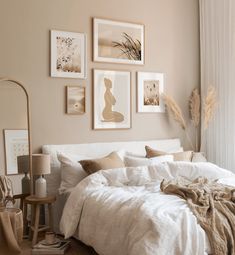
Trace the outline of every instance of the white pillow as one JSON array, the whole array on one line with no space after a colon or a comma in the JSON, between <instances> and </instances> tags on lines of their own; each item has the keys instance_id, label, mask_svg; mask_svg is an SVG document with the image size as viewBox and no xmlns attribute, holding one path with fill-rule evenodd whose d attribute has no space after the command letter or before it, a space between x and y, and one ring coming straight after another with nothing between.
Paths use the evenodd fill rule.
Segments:
<instances>
[{"instance_id":1,"label":"white pillow","mask_svg":"<svg viewBox=\"0 0 235 255\"><path fill-rule=\"evenodd\" d=\"M57 152L57 157L61 164L61 182L60 186L59 191L60 194L68 192L70 192L72 188L73 188L82 180L89 175L83 170L83 169L81 165L78 161L86 159L90 159L89 157L81 155L67 154L65 154L61 152Z\"/></svg>"},{"instance_id":2,"label":"white pillow","mask_svg":"<svg viewBox=\"0 0 235 255\"><path fill-rule=\"evenodd\" d=\"M173 162L174 160L173 155L163 155L165 156L161 156L150 158L144 158L140 157L126 156L124 158L124 163L126 167L130 167L147 166L154 165L159 163L168 162Z\"/></svg>"}]
</instances>

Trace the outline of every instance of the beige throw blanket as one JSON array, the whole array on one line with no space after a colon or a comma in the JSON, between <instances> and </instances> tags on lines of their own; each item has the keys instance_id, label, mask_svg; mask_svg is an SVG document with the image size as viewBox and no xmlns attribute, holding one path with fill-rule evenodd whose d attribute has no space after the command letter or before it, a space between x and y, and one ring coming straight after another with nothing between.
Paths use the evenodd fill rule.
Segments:
<instances>
[{"instance_id":1,"label":"beige throw blanket","mask_svg":"<svg viewBox=\"0 0 235 255\"><path fill-rule=\"evenodd\" d=\"M20 246L19 246L22 240L23 234L23 224L22 213L20 210L16 213L17 212L5 211L0 211L0 254L8 255L19 254L21 251Z\"/></svg>"},{"instance_id":2,"label":"beige throw blanket","mask_svg":"<svg viewBox=\"0 0 235 255\"><path fill-rule=\"evenodd\" d=\"M205 231L209 239L213 255L235 255L235 192L235 188L218 183L215 181L209 181L205 178L199 177L192 182L182 177L178 177L177 179L169 181L163 180L161 184L161 189L164 193L176 195L186 200L188 204L201 226Z\"/></svg>"},{"instance_id":3,"label":"beige throw blanket","mask_svg":"<svg viewBox=\"0 0 235 255\"><path fill-rule=\"evenodd\" d=\"M6 176L2 175L0 175L0 207L4 207L6 202L9 200L9 201L12 200L13 194L12 187L12 183L10 179Z\"/></svg>"}]
</instances>

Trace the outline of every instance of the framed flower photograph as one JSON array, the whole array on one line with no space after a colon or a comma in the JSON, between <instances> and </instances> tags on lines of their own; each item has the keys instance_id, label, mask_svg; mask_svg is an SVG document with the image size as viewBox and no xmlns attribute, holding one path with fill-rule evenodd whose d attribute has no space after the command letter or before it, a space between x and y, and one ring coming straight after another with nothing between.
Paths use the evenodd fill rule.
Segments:
<instances>
[{"instance_id":1,"label":"framed flower photograph","mask_svg":"<svg viewBox=\"0 0 235 255\"><path fill-rule=\"evenodd\" d=\"M163 73L143 72L138 72L137 75L137 89L138 99L137 97L138 104L137 108L138 108L137 112L165 112L165 108L164 103L161 97L161 93L163 93L164 87L164 75Z\"/></svg>"},{"instance_id":2,"label":"framed flower photograph","mask_svg":"<svg viewBox=\"0 0 235 255\"><path fill-rule=\"evenodd\" d=\"M107 62L129 64L135 64L144 65L144 25L117 21L102 19L94 18L93 21L93 55L94 61L103 62Z\"/></svg>"},{"instance_id":3,"label":"framed flower photograph","mask_svg":"<svg viewBox=\"0 0 235 255\"><path fill-rule=\"evenodd\" d=\"M85 87L79 86L66 86L66 113L75 115L78 114L84 114L85 112Z\"/></svg>"},{"instance_id":4,"label":"framed flower photograph","mask_svg":"<svg viewBox=\"0 0 235 255\"><path fill-rule=\"evenodd\" d=\"M57 31L52 30L51 33L51 77L75 78L79 78L83 79L86 78L86 35L81 33Z\"/></svg>"},{"instance_id":5,"label":"framed flower photograph","mask_svg":"<svg viewBox=\"0 0 235 255\"><path fill-rule=\"evenodd\" d=\"M93 129L127 129L131 128L131 73L127 71L101 70L94 70L93 95Z\"/></svg>"}]
</instances>

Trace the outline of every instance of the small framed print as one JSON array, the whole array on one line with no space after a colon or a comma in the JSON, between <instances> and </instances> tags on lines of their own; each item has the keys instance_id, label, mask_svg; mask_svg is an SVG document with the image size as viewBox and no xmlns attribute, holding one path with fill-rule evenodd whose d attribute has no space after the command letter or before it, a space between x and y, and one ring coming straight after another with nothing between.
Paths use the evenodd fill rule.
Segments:
<instances>
[{"instance_id":1,"label":"small framed print","mask_svg":"<svg viewBox=\"0 0 235 255\"><path fill-rule=\"evenodd\" d=\"M128 64L135 64L144 65L144 25L117 21L103 19L93 18L93 51L94 55L93 57L94 61L103 62L119 63Z\"/></svg>"},{"instance_id":2,"label":"small framed print","mask_svg":"<svg viewBox=\"0 0 235 255\"><path fill-rule=\"evenodd\" d=\"M101 70L94 70L93 95L93 129L127 129L131 128L131 73L127 71Z\"/></svg>"},{"instance_id":3,"label":"small framed print","mask_svg":"<svg viewBox=\"0 0 235 255\"><path fill-rule=\"evenodd\" d=\"M4 138L5 150L6 170L6 175L13 175L18 174L17 159L17 157L23 155L27 155L29 154L28 135L28 130L14 130L4 129Z\"/></svg>"},{"instance_id":4,"label":"small framed print","mask_svg":"<svg viewBox=\"0 0 235 255\"><path fill-rule=\"evenodd\" d=\"M138 108L137 112L150 112L148 113L157 112L165 112L165 108L164 103L161 97L162 92L163 94L164 86L164 75L163 73L143 72L139 72L137 73L137 77L138 85L137 83L138 99L137 98L138 103L137 108Z\"/></svg>"},{"instance_id":5,"label":"small framed print","mask_svg":"<svg viewBox=\"0 0 235 255\"><path fill-rule=\"evenodd\" d=\"M75 78L79 78L83 79L86 78L86 35L82 33L67 32L61 31L56 31L52 30L51 33L51 77Z\"/></svg>"},{"instance_id":6,"label":"small framed print","mask_svg":"<svg viewBox=\"0 0 235 255\"><path fill-rule=\"evenodd\" d=\"M84 114L85 112L85 87L79 86L66 86L66 113L75 115L78 114Z\"/></svg>"}]
</instances>

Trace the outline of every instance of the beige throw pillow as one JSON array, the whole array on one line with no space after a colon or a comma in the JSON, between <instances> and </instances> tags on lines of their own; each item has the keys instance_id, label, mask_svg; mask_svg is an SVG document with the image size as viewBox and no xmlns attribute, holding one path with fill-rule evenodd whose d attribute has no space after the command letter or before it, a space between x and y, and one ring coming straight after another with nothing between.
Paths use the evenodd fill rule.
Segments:
<instances>
[{"instance_id":1,"label":"beige throw pillow","mask_svg":"<svg viewBox=\"0 0 235 255\"><path fill-rule=\"evenodd\" d=\"M169 155L173 155L174 157L174 161L187 161L191 162L192 159L193 151L188 151L173 153L169 153L156 150L155 150L148 146L145 146L146 153L146 157L149 158L160 156Z\"/></svg>"},{"instance_id":2,"label":"beige throw pillow","mask_svg":"<svg viewBox=\"0 0 235 255\"><path fill-rule=\"evenodd\" d=\"M120 168L125 167L124 163L121 159L116 152L113 152L111 153L105 157L97 159L85 160L83 160L79 161L85 171L89 174L95 173L96 172L100 170L110 169L115 168Z\"/></svg>"}]
</instances>

